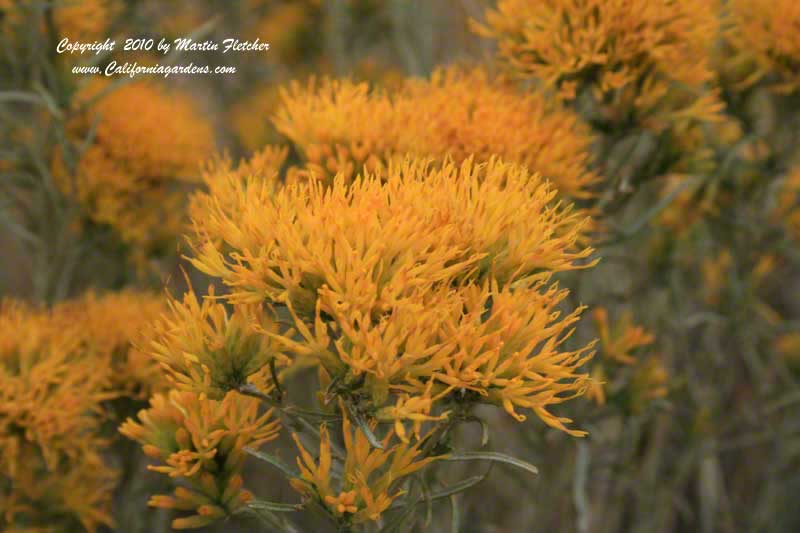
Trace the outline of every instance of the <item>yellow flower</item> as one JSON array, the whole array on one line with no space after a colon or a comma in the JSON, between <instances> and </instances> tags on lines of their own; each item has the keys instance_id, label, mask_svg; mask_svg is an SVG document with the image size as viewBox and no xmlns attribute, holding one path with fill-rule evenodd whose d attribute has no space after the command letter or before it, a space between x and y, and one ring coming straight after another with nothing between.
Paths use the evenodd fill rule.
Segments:
<instances>
[{"instance_id":1,"label":"yellow flower","mask_svg":"<svg viewBox=\"0 0 800 533\"><path fill-rule=\"evenodd\" d=\"M443 161L449 156L458 164L471 156L478 162L485 162L496 155L508 162L521 164L551 180L564 196L584 197L589 194L588 188L598 177L587 169L591 139L588 129L570 112L547 103L541 95L520 93L502 79L494 79L481 69L469 70L452 68L435 71L430 80L408 80L401 86L392 90L370 90L368 84L342 80L311 81L305 88L296 83L283 92L284 104L274 119L277 129L292 141L307 163L300 176L329 180L339 171L349 180L364 169L375 170L399 156L409 154Z\"/></svg>"},{"instance_id":2,"label":"yellow flower","mask_svg":"<svg viewBox=\"0 0 800 533\"><path fill-rule=\"evenodd\" d=\"M257 38L270 43L270 53L264 58L274 61L283 66L292 65L313 59L315 55L321 53L321 40L320 29L324 12L320 3L313 0L302 0L286 3L243 2L241 6L244 21L244 37L252 40Z\"/></svg>"},{"instance_id":3,"label":"yellow flower","mask_svg":"<svg viewBox=\"0 0 800 533\"><path fill-rule=\"evenodd\" d=\"M139 342L150 321L165 310L166 306L163 296L157 294L127 290L99 295L91 291L79 298L58 304L54 310L54 319L60 321L65 328L76 327L80 332L84 349L99 361L110 367L111 390L138 399L146 399L156 390L162 390L166 384L158 364L150 356L134 346L134 341Z\"/></svg>"},{"instance_id":4,"label":"yellow flower","mask_svg":"<svg viewBox=\"0 0 800 533\"><path fill-rule=\"evenodd\" d=\"M220 277L232 290L226 297L230 302L287 302L304 316L314 315L317 292L324 285L336 295L359 287L376 287L380 290L361 302L349 301L363 310L384 308L404 290L449 279L481 279L490 273L503 283L544 277L547 271L562 271L593 266L584 261L594 250L576 246L589 219L562 205L551 205L556 192L525 168L494 161L479 165L468 160L459 166L449 163L435 167L430 161L408 160L375 174L370 174L349 186L343 176L330 189L313 184L290 186L272 195L240 195L236 209L214 209L201 216L216 221L216 232L193 237L194 265L209 275ZM212 243L222 240L229 251L224 253Z\"/></svg>"},{"instance_id":5,"label":"yellow flower","mask_svg":"<svg viewBox=\"0 0 800 533\"><path fill-rule=\"evenodd\" d=\"M599 406L604 406L607 400L605 388L606 378L603 365L599 363L594 366L591 373L591 378L588 383L585 395L587 399L594 402Z\"/></svg>"},{"instance_id":6,"label":"yellow flower","mask_svg":"<svg viewBox=\"0 0 800 533\"><path fill-rule=\"evenodd\" d=\"M380 409L376 414L377 420L389 420L394 422L394 432L403 443L409 443L404 421L411 420L413 427L413 433L417 440L421 440L422 423L428 421L438 421L447 419L450 411L434 416L430 414L435 402L451 389L447 389L437 396L432 396L433 381L429 381L421 396L411 396L407 394L398 394L395 405Z\"/></svg>"},{"instance_id":7,"label":"yellow flower","mask_svg":"<svg viewBox=\"0 0 800 533\"><path fill-rule=\"evenodd\" d=\"M122 10L123 4L117 0L66 0L57 4L53 12L53 16L59 37L66 37L73 41L86 41L103 40L108 37L107 32L114 19Z\"/></svg>"},{"instance_id":8,"label":"yellow flower","mask_svg":"<svg viewBox=\"0 0 800 533\"><path fill-rule=\"evenodd\" d=\"M78 523L86 531L94 533L101 526L115 527L111 513L111 496L118 478L118 472L109 468L105 463L106 459L101 452L108 443L96 439L83 441L84 447L76 458L63 461L53 467L45 466L38 452L30 446L26 447L22 465L13 476L4 475L11 483L0 489L0 508L4 509L0 517L0 527L5 531L40 531L44 532L72 530Z\"/></svg>"},{"instance_id":9,"label":"yellow flower","mask_svg":"<svg viewBox=\"0 0 800 533\"><path fill-rule=\"evenodd\" d=\"M593 310L594 319L598 330L603 356L622 364L631 365L636 363L636 358L631 354L640 347L651 345L656 338L640 326L633 326L631 312L624 312L612 328L609 323L607 308L599 307Z\"/></svg>"},{"instance_id":10,"label":"yellow flower","mask_svg":"<svg viewBox=\"0 0 800 533\"><path fill-rule=\"evenodd\" d=\"M570 337L583 309L579 308L562 318L558 307L568 294L568 290L562 290L555 284L548 286L548 278L534 283L501 288L495 282L464 288L463 310L446 322L440 334L442 339L452 338L456 349L442 367L434 370L432 375L435 380L461 391L471 391L488 401L499 405L520 422L527 418L516 409L530 409L546 424L575 436L583 436L586 432L569 429L564 425L572 420L554 416L547 408L584 394L588 383L588 375L577 372L592 356L593 343L573 351L563 350L562 345Z\"/></svg>"},{"instance_id":11,"label":"yellow flower","mask_svg":"<svg viewBox=\"0 0 800 533\"><path fill-rule=\"evenodd\" d=\"M260 329L298 362L310 359L341 380L341 386L366 393L365 410L382 418L394 416L401 439L407 437L401 421L419 422L444 415L436 404L453 400L458 390L475 392L476 398L500 405L519 420L525 419L514 408L531 409L550 425L566 431L564 420L551 415L546 408L584 392L586 377L576 371L589 356L587 347L573 351L559 350L580 313L580 309L559 320L556 308L568 293L548 284L552 273L589 267L592 250L575 244L587 219L552 201L555 191L524 168L494 160L479 165L468 159L460 165L410 159L352 181L340 175L330 188L316 182L294 184L272 194L237 195L239 205L213 209L201 216L214 221L216 231L193 237L194 265L209 275L221 278L230 291L223 297L237 309L268 304L286 307L291 320L283 329ZM192 350L171 348L171 354L196 353ZM185 337L183 324L175 330Z\"/></svg>"},{"instance_id":12,"label":"yellow flower","mask_svg":"<svg viewBox=\"0 0 800 533\"><path fill-rule=\"evenodd\" d=\"M241 471L245 456L244 447L256 446L276 438L279 430L278 421L271 421L272 409L260 414L257 399L230 392L220 401L212 400L191 392L172 391L167 395L156 394L151 400L151 408L138 412L139 423L129 418L120 428L120 433L129 438L138 441L147 455L164 463L159 466L148 466L152 470L183 479L187 485L175 490L173 496L153 496L149 505L196 512L191 516L174 520L173 527L177 529L200 527L232 513L252 498L251 494L242 488Z\"/></svg>"},{"instance_id":13,"label":"yellow flower","mask_svg":"<svg viewBox=\"0 0 800 533\"><path fill-rule=\"evenodd\" d=\"M777 352L786 363L789 366L796 371L800 368L800 333L787 333L779 336L775 339L774 346Z\"/></svg>"},{"instance_id":14,"label":"yellow flower","mask_svg":"<svg viewBox=\"0 0 800 533\"><path fill-rule=\"evenodd\" d=\"M309 452L304 448L297 435L292 434L301 455L297 459L301 476L290 481L293 488L305 496L315 500L339 520L354 524L378 520L380 516L403 491L394 488L406 477L441 457L425 457L420 449L424 439L413 445L401 442L390 445L393 435L391 430L382 441L383 449L374 448L362 431L352 429L349 419L344 415L342 427L346 454L343 471L340 476L333 477L330 436L326 425L320 426L320 443L319 458L316 462Z\"/></svg>"},{"instance_id":15,"label":"yellow flower","mask_svg":"<svg viewBox=\"0 0 800 533\"><path fill-rule=\"evenodd\" d=\"M109 525L113 522L107 513L116 473L104 466L101 452L108 444L98 437L102 421L102 403L110 398L110 360L99 356L86 345L82 324L65 322L59 312L33 308L9 300L0 305L0 365L0 475L11 482L0 489L0 500L9 502L1 522L20 523L45 521L44 526L78 520L87 530L94 531L99 523Z\"/></svg>"},{"instance_id":16,"label":"yellow flower","mask_svg":"<svg viewBox=\"0 0 800 533\"><path fill-rule=\"evenodd\" d=\"M0 341L0 433L18 444L13 447L20 450L23 442L33 443L39 447L48 466L54 467L62 456L77 457L82 439L91 434L98 428L98 412L102 401L110 397L107 391L109 370L107 362L89 357L82 346L82 334L77 327L65 327L47 311L32 309L18 303L4 302L0 306L0 329L14 333L3 335ZM14 454L5 454L0 461L12 473L19 464Z\"/></svg>"},{"instance_id":17,"label":"yellow flower","mask_svg":"<svg viewBox=\"0 0 800 533\"><path fill-rule=\"evenodd\" d=\"M101 81L89 85L78 94L75 101L79 106L98 98L85 111L69 123L70 136L76 144L83 143L91 130L93 140L81 154L74 169L69 168L64 154L59 150L53 163L57 184L63 192L81 204L87 217L96 223L111 225L125 243L152 248L179 235L184 219L182 206L187 184L199 181L199 165L209 157L213 146L213 137L208 123L186 97L168 93L151 82L139 82L126 85L107 94L102 93L107 84Z\"/></svg>"},{"instance_id":18,"label":"yellow flower","mask_svg":"<svg viewBox=\"0 0 800 533\"><path fill-rule=\"evenodd\" d=\"M626 0L546 0L535 2L524 0L499 0L496 9L486 10L486 24L473 24L479 34L497 41L499 59L518 77L535 79L567 101L575 100L585 93L596 101L603 111L603 119L613 122L624 122L632 115L656 131L675 120L692 119L705 120L715 118L721 106L715 94L707 92L705 85L715 77L709 65L710 53L718 32L717 0L680 1L658 0L643 2Z\"/></svg>"},{"instance_id":19,"label":"yellow flower","mask_svg":"<svg viewBox=\"0 0 800 533\"><path fill-rule=\"evenodd\" d=\"M507 162L519 164L551 181L562 196L572 198L588 197L589 188L599 177L588 170L592 138L588 128L571 112L546 101L542 94L533 92L521 93L503 79L493 78L479 67L472 70L449 68L436 70L429 81L409 79L395 101L400 117L408 117L399 142L399 151L443 159L449 154L458 164L471 155L478 162L485 162L495 155Z\"/></svg>"},{"instance_id":20,"label":"yellow flower","mask_svg":"<svg viewBox=\"0 0 800 533\"><path fill-rule=\"evenodd\" d=\"M381 91L371 91L367 82L357 83L350 80L311 79L304 86L295 81L285 88L279 89L283 103L273 119L276 129L296 146L307 165L299 177L329 180L338 173L343 173L348 180L362 171L365 165L374 170L396 151L401 128L409 123L397 116L388 93Z\"/></svg>"},{"instance_id":21,"label":"yellow flower","mask_svg":"<svg viewBox=\"0 0 800 533\"><path fill-rule=\"evenodd\" d=\"M254 382L262 389L272 385L268 374L270 361L276 360L281 364L287 363L288 359L277 351L275 344L264 331L275 331L276 324L263 307L255 305L239 305L229 314L224 304L214 301L213 286L210 294L200 302L193 291L186 292L182 302L173 299L169 303L169 312L152 325L150 345L141 347L164 367L168 378L178 389L197 392L215 399L221 399L230 391L235 391L246 384Z\"/></svg>"},{"instance_id":22,"label":"yellow flower","mask_svg":"<svg viewBox=\"0 0 800 533\"><path fill-rule=\"evenodd\" d=\"M197 234L218 236L220 232L220 219L204 216L208 213L219 210L225 213L225 221L238 218L242 204L246 202L248 197L266 198L272 195L279 184L279 173L288 153L288 149L275 146L268 146L239 162L236 168L228 157L218 158L209 163L202 177L206 190L191 195L188 212L194 224L193 231ZM221 242L217 237L216 242Z\"/></svg>"}]
</instances>

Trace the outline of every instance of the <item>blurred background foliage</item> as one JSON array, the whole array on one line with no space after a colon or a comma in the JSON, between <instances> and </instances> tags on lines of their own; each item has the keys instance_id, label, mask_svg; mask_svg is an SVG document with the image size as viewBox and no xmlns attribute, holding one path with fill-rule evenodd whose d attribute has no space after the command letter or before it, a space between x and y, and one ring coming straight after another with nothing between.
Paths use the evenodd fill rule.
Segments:
<instances>
[{"instance_id":1,"label":"blurred background foliage","mask_svg":"<svg viewBox=\"0 0 800 533\"><path fill-rule=\"evenodd\" d=\"M0 527L10 531L83 530L165 531L172 514L146 506L150 493L168 490L169 480L146 470L147 458L115 429L167 386L154 363L130 343L144 335L144 323L164 310L163 287L177 296L210 280L187 266L185 241L189 192L213 187L212 171L247 157L251 172L274 166L286 182L353 174L388 163L396 154L487 161L493 154L541 173L558 187L561 199L594 218L588 241L601 261L594 269L558 273L570 307L589 306L568 346L574 350L597 338L596 355L584 368L593 378L584 397L556 408L589 436L577 439L532 420L519 424L505 413L481 406L474 413L487 423L490 448L538 466L538 476L497 464L486 478L445 505L422 509L407 531L636 531L797 531L800 525L795 493L800 489L800 57L800 5L792 0L700 0L693 2L606 0L298 0L292 1L0 0L0 295L8 298L0 310L0 449ZM57 41L136 37L186 37L198 40L233 37L270 42L269 53L212 54L204 52L55 54ZM73 65L112 62L236 65L236 75L110 77L72 74ZM247 459L244 485L266 501L297 502L297 497L276 470ZM453 482L485 472L473 462L436 467L438 479ZM302 515L294 527L303 532L332 528L323 518ZM482 426L458 427L456 441L480 446ZM254 523L237 518L209 527L209 531L252 530ZM295 448L287 432L274 445L288 463ZM313 396L314 384L301 381L293 396Z\"/></svg>"}]
</instances>

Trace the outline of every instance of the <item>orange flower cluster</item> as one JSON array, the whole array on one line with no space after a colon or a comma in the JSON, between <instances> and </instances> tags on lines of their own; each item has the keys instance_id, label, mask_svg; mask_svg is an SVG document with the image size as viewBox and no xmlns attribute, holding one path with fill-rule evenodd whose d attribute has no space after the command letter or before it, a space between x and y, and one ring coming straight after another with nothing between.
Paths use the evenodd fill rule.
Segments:
<instances>
[{"instance_id":1,"label":"orange flower cluster","mask_svg":"<svg viewBox=\"0 0 800 533\"><path fill-rule=\"evenodd\" d=\"M140 398L159 386L158 367L129 345L141 332L141 327L151 313L160 312L164 305L154 295L126 292L106 296L88 295L58 305L51 310L36 309L10 301L0 303L0 330L14 333L3 336L0 340L0 474L12 482L0 491L3 513L0 519L3 528L43 521L42 526L69 528L77 524L90 531L95 531L99 524L112 524L108 511L110 496L116 481L116 473L107 466L103 454L110 442L102 436L102 424L106 416L102 403L120 396Z\"/></svg>"},{"instance_id":2,"label":"orange flower cluster","mask_svg":"<svg viewBox=\"0 0 800 533\"><path fill-rule=\"evenodd\" d=\"M429 80L408 80L395 90L370 90L368 85L347 80L313 80L304 86L295 83L283 92L284 105L277 113L274 121L278 130L289 138L307 162L307 173L328 181L340 171L350 178L363 169L374 170L394 157L409 154L441 160L451 156L458 164L471 155L481 163L496 155L509 162L521 164L553 181L561 193L570 197L584 197L597 177L587 169L591 139L588 130L572 113L546 102L540 95L520 93L502 80L492 78L481 69L467 70L451 68L436 71Z\"/></svg>"},{"instance_id":3,"label":"orange flower cluster","mask_svg":"<svg viewBox=\"0 0 800 533\"><path fill-rule=\"evenodd\" d=\"M545 0L538 2L523 0L500 0L495 9L486 10L486 24L473 24L479 34L497 41L499 57L516 76L537 79L545 88L554 90L561 99L577 103L592 99L599 107L599 118L614 123L626 123L632 119L658 131L680 120L709 120L715 118L721 107L715 92L709 92L705 86L715 78L710 65L710 55L718 34L719 18L716 0L681 1L661 0L642 2L629 0Z\"/></svg>"},{"instance_id":4,"label":"orange flower cluster","mask_svg":"<svg viewBox=\"0 0 800 533\"><path fill-rule=\"evenodd\" d=\"M93 141L79 155L74 169L70 168L63 152L56 153L54 168L57 183L64 193L78 201L83 207L87 217L96 223L110 225L126 243L149 249L179 235L183 223L182 208L187 184L199 181L200 164L208 158L213 147L213 136L209 125L187 98L165 92L153 83L139 82L105 93L106 83L99 82L88 85L75 99L78 106L93 102L85 112L78 114L68 127L77 146L88 137ZM128 109L136 109L136 113L128 113Z\"/></svg>"},{"instance_id":5,"label":"orange flower cluster","mask_svg":"<svg viewBox=\"0 0 800 533\"><path fill-rule=\"evenodd\" d=\"M184 481L186 485L175 489L173 496L159 495L151 497L150 506L195 512L190 516L173 520L172 528L181 529L201 527L233 513L252 498L252 494L242 488L241 471L245 456L244 447L258 445L276 438L279 430L278 421L271 421L272 410L260 414L258 400L231 392L218 401L190 392L171 391L168 395L157 394L150 400L151 407L138 413L139 423L130 418L119 428L122 434L141 443L145 453L164 464L148 468Z\"/></svg>"},{"instance_id":6,"label":"orange flower cluster","mask_svg":"<svg viewBox=\"0 0 800 533\"><path fill-rule=\"evenodd\" d=\"M189 216L193 221L195 233L216 233L216 219L204 215L217 209L226 213L226 217L237 217L239 206L244 204L247 196L267 197L274 193L280 183L280 172L289 151L284 147L268 146L253 154L249 159L240 161L235 168L230 158L220 158L211 162L202 177L207 194L192 195L189 204Z\"/></svg>"},{"instance_id":7,"label":"orange flower cluster","mask_svg":"<svg viewBox=\"0 0 800 533\"><path fill-rule=\"evenodd\" d=\"M150 356L135 346L149 330L150 321L165 310L164 299L160 294L128 290L100 295L90 292L76 299L63 302L55 308L54 314L64 328L79 326L83 347L94 358L110 368L110 389L123 396L145 401L152 393L165 389L166 383L159 367Z\"/></svg>"},{"instance_id":8,"label":"orange flower cluster","mask_svg":"<svg viewBox=\"0 0 800 533\"><path fill-rule=\"evenodd\" d=\"M240 305L230 314L224 305L213 300L213 295L200 303L191 291L184 296L183 302L170 301L170 312L154 325L151 333L154 340L149 348L154 359L159 361L173 385L180 390L193 391L214 399L223 399L226 394L254 381L259 388L264 389L268 382L266 374L271 360L278 358L283 366L289 359L276 354L275 343L265 332L277 331L276 324L259 305Z\"/></svg>"},{"instance_id":9,"label":"orange flower cluster","mask_svg":"<svg viewBox=\"0 0 800 533\"><path fill-rule=\"evenodd\" d=\"M522 167L493 160L479 165L468 159L460 165L410 159L351 181L340 175L329 190L318 182L296 183L274 193L239 195L219 200L219 205L204 214L203 232L191 238L196 268L223 281L230 291L221 297L238 309L267 304L285 307L291 317L289 329L272 329L256 324L251 328L275 341L274 353L320 365L345 388L358 389L362 409L374 415L389 413L416 422L431 415L433 405L469 391L477 398L502 406L519 420L525 419L515 409L530 409L551 426L576 434L546 408L583 392L587 377L577 371L589 356L588 347L566 352L562 347L582 309L561 317L557 310L568 292L550 283L551 273L587 267L592 250L576 244L588 219L552 201L556 192L543 180ZM195 372L186 378L196 387L219 378ZM169 346L162 360L183 358L182 353ZM182 324L175 335L194 330Z\"/></svg>"},{"instance_id":10,"label":"orange flower cluster","mask_svg":"<svg viewBox=\"0 0 800 533\"><path fill-rule=\"evenodd\" d=\"M358 430L354 431L345 415L342 426L346 455L343 472L338 476L340 483L334 487L332 472L332 458L330 437L326 425L320 427L321 440L318 460L314 460L310 453L304 448L297 435L293 435L300 454L297 461L301 473L299 478L291 479L291 486L305 496L314 500L337 519L346 524L354 524L378 520L380 516L403 491L394 489L400 481L434 461L437 457L425 457L421 450L422 440L413 445L401 442L390 446L393 435L390 431L382 441L383 449L373 448L364 433Z\"/></svg>"}]
</instances>

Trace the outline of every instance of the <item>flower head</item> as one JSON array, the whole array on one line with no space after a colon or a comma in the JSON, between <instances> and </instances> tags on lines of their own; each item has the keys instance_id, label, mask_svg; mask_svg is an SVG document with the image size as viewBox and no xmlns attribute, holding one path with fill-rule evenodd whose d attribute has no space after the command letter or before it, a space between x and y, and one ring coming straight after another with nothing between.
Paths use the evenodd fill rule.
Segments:
<instances>
[{"instance_id":1,"label":"flower head","mask_svg":"<svg viewBox=\"0 0 800 533\"><path fill-rule=\"evenodd\" d=\"M103 402L116 394L109 392L110 362L86 346L81 324L63 321L60 312L30 307L14 301L3 301L0 305L0 330L5 333L0 339L0 450L0 476L11 482L0 487L0 497L5 513L0 518L0 525L26 523L67 527L79 523L87 530L95 531L98 524L112 524L108 511L111 489L117 474L104 465L102 454L107 442L99 437Z\"/></svg>"},{"instance_id":2,"label":"flower head","mask_svg":"<svg viewBox=\"0 0 800 533\"><path fill-rule=\"evenodd\" d=\"M715 77L709 63L710 54L717 35L718 17L715 0L704 0L693 2L665 0L642 2L627 0L548 0L537 2L522 0L500 0L496 8L486 11L486 23L474 25L479 34L497 41L499 58L518 77L536 79L568 102L587 97L597 102L601 109L603 119L615 122L624 122L632 117L654 129L662 129L665 124L689 118L704 119L715 117L720 108L716 95L707 91L704 86Z\"/></svg>"},{"instance_id":3,"label":"flower head","mask_svg":"<svg viewBox=\"0 0 800 533\"><path fill-rule=\"evenodd\" d=\"M276 128L293 142L308 163L303 174L327 181L340 172L349 180L364 169L375 170L395 158L410 154L443 162L449 157L459 164L471 156L477 162L487 162L491 157L498 156L507 162L520 164L552 181L564 196L581 197L589 194L588 187L598 178L587 169L591 139L588 131L571 112L545 102L541 95L521 93L502 79L492 77L481 69L448 68L435 71L430 80L409 80L394 90L370 90L366 83L326 79L303 86L295 83L283 92L284 105L275 116Z\"/></svg>"},{"instance_id":4,"label":"flower head","mask_svg":"<svg viewBox=\"0 0 800 533\"><path fill-rule=\"evenodd\" d=\"M167 395L156 394L151 400L151 407L138 413L139 422L129 419L119 428L123 435L142 444L144 453L162 463L148 468L185 481L186 485L175 490L173 496L155 496L149 501L152 506L194 511L194 515L173 520L173 528L180 529L206 525L233 512L252 498L252 494L242 488L241 470L245 456L244 447L258 445L276 438L279 430L277 421L271 421L272 409L260 414L258 400L231 391L220 401L212 400L191 392L172 391Z\"/></svg>"},{"instance_id":5,"label":"flower head","mask_svg":"<svg viewBox=\"0 0 800 533\"><path fill-rule=\"evenodd\" d=\"M214 301L213 289L211 295L200 302L194 292L190 291L184 296L183 301L170 300L168 312L152 326L150 345L141 348L152 355L166 371L168 379L180 390L197 392L215 399L222 399L226 394L254 381L265 389L270 382L267 377L270 361L286 362L286 358L276 349L276 345L264 331L274 331L276 326L266 309L257 305L239 305L230 313L223 303Z\"/></svg>"},{"instance_id":6,"label":"flower head","mask_svg":"<svg viewBox=\"0 0 800 533\"><path fill-rule=\"evenodd\" d=\"M551 415L546 408L583 392L586 378L576 371L589 356L589 347L570 352L561 348L581 310L562 318L556 309L567 293L548 283L552 273L589 267L592 250L575 244L587 219L553 202L554 190L523 167L492 160L480 165L468 159L460 165L410 159L351 181L340 175L330 188L315 182L295 184L269 195L241 195L236 209L215 209L202 215L215 221L216 232L193 236L194 264L208 274L220 278L230 291L223 297L237 309L266 304L285 307L292 320L280 328L263 331L295 361L311 360L339 379L345 396L355 390L368 399L363 408L382 418L394 415L401 438L407 438L401 421L419 422L442 417L454 390L473 391L476 398L500 405L517 418L524 419L514 408L531 409L550 425L566 430L562 420ZM195 351L169 348L173 360Z\"/></svg>"},{"instance_id":7,"label":"flower head","mask_svg":"<svg viewBox=\"0 0 800 533\"><path fill-rule=\"evenodd\" d=\"M168 93L152 82L136 82L105 94L106 83L90 83L76 98L78 105L90 103L87 111L78 115L69 125L70 134L77 144L83 143L90 131L92 141L81 154L71 170L63 153L56 153L54 168L57 183L63 192L81 204L87 217L96 223L109 225L115 229L123 242L151 247L177 236L182 228L185 184L199 181L199 165L208 158L213 147L212 133L208 123L188 99Z\"/></svg>"},{"instance_id":8,"label":"flower head","mask_svg":"<svg viewBox=\"0 0 800 533\"><path fill-rule=\"evenodd\" d=\"M61 322L65 328L77 327L81 335L83 348L95 358L111 368L110 377L111 381L110 388L116 393L138 399L146 399L153 391L163 389L166 383L156 362L133 344L140 342L151 319L164 311L166 306L162 295L129 290L103 294L89 292L78 298L58 304L54 309L54 319Z\"/></svg>"},{"instance_id":9,"label":"flower head","mask_svg":"<svg viewBox=\"0 0 800 533\"><path fill-rule=\"evenodd\" d=\"M413 445L406 443L394 443L391 430L383 440L383 449L374 448L362 431L353 428L345 415L342 426L346 454L343 471L340 476L334 476L331 468L332 462L330 435L325 424L320 427L320 443L319 458L316 462L303 445L297 435L293 435L300 455L297 459L301 477L290 480L292 487L303 495L316 501L338 520L354 524L378 520L380 516L403 491L396 488L405 478L439 458L435 456L426 457L421 449L424 439Z\"/></svg>"}]
</instances>

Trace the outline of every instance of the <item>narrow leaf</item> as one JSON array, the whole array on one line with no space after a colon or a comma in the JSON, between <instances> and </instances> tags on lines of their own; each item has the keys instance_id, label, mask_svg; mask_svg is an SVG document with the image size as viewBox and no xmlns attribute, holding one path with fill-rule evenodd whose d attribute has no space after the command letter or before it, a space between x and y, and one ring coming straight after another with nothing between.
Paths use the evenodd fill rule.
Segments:
<instances>
[{"instance_id":1,"label":"narrow leaf","mask_svg":"<svg viewBox=\"0 0 800 533\"><path fill-rule=\"evenodd\" d=\"M299 473L293 471L291 467L278 458L270 454L251 448L243 448L249 454L274 466L291 478L295 478L299 477Z\"/></svg>"},{"instance_id":2,"label":"narrow leaf","mask_svg":"<svg viewBox=\"0 0 800 533\"><path fill-rule=\"evenodd\" d=\"M520 468L534 474L538 474L538 468L527 462L499 452L481 452L467 451L469 452L452 453L444 457L440 460L451 461L485 460L504 463Z\"/></svg>"},{"instance_id":3,"label":"narrow leaf","mask_svg":"<svg viewBox=\"0 0 800 533\"><path fill-rule=\"evenodd\" d=\"M267 500L259 500L255 499L247 503L248 508L258 511L281 512L294 512L302 509L304 507L300 504L290 504L266 501Z\"/></svg>"}]
</instances>

